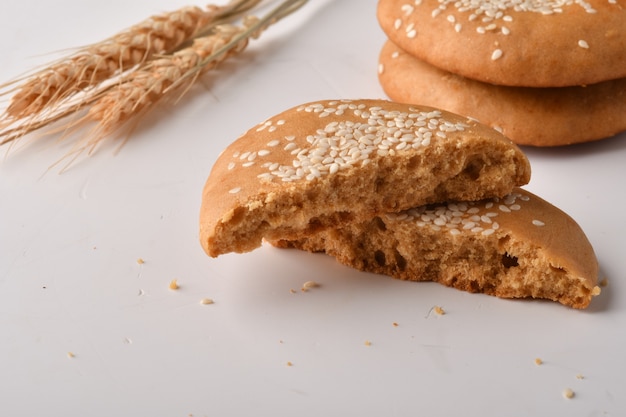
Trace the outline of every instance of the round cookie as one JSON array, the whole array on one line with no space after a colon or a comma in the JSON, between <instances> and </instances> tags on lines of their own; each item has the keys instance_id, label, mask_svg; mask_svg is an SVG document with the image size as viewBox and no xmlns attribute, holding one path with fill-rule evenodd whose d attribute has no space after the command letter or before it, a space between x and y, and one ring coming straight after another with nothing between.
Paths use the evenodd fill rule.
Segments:
<instances>
[{"instance_id":1,"label":"round cookie","mask_svg":"<svg viewBox=\"0 0 626 417\"><path fill-rule=\"evenodd\" d=\"M296 248L313 252L324 252L336 258L339 262L357 269L391 276L400 279L416 281L433 281L465 291L483 293L504 298L539 298L552 300L576 308L586 308L593 296L599 294L598 279L598 264L593 248L579 225L567 214L540 198L522 189L517 189L504 198L420 207L397 213L374 217L368 221L322 232L296 241L272 241L275 246Z\"/></svg>"},{"instance_id":2,"label":"round cookie","mask_svg":"<svg viewBox=\"0 0 626 417\"><path fill-rule=\"evenodd\" d=\"M470 200L503 195L530 180L530 166L526 157L515 144L498 132L465 117L428 107L395 103L384 100L332 100L305 104L285 111L251 128L222 152L217 160L204 187L200 217L200 237L202 246L211 257L225 253L249 251L261 245L262 239L293 239L350 222L369 219L378 214L402 210L414 206L453 199Z\"/></svg>"},{"instance_id":3,"label":"round cookie","mask_svg":"<svg viewBox=\"0 0 626 417\"><path fill-rule=\"evenodd\" d=\"M531 2L510 2L499 0L379 0L377 14L381 27L391 41L415 57L441 69L483 82L513 86L548 87L586 85L608 80L626 77L626 9L615 0L539 0Z\"/></svg>"},{"instance_id":4,"label":"round cookie","mask_svg":"<svg viewBox=\"0 0 626 417\"><path fill-rule=\"evenodd\" d=\"M535 88L499 86L484 83L446 72L413 57L388 40L380 52L379 82L389 98L398 102L417 103L436 107L475 118L485 124L498 129L519 145L554 146L585 142L606 138L626 130L626 78L603 82L585 87Z\"/></svg>"}]
</instances>

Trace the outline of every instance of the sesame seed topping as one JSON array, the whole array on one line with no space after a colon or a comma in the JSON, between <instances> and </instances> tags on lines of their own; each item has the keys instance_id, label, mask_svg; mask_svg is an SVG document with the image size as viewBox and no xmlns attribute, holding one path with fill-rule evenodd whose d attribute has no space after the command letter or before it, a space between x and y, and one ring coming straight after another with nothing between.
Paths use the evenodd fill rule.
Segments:
<instances>
[{"instance_id":1,"label":"sesame seed topping","mask_svg":"<svg viewBox=\"0 0 626 417\"><path fill-rule=\"evenodd\" d=\"M582 48L587 49L589 48L589 44L584 40L579 40L578 42L578 46Z\"/></svg>"},{"instance_id":2,"label":"sesame seed topping","mask_svg":"<svg viewBox=\"0 0 626 417\"><path fill-rule=\"evenodd\" d=\"M491 59L492 60L494 61L502 57L503 53L504 52L500 49L496 49L492 52Z\"/></svg>"},{"instance_id":3,"label":"sesame seed topping","mask_svg":"<svg viewBox=\"0 0 626 417\"><path fill-rule=\"evenodd\" d=\"M539 227L545 226L545 223L539 220L536 220L536 219L532 221L532 224Z\"/></svg>"},{"instance_id":4,"label":"sesame seed topping","mask_svg":"<svg viewBox=\"0 0 626 417\"><path fill-rule=\"evenodd\" d=\"M523 209L519 201L527 201L528 197L519 193L512 193L502 198L496 198L479 202L449 203L445 205L433 205L414 208L398 213L387 213L386 218L392 221L413 223L420 227L429 227L434 231L447 230L453 237L467 232L484 236L490 236L500 229L500 224L495 220L499 216L498 212L489 210L494 206L494 201L501 213L509 213L513 211Z\"/></svg>"},{"instance_id":5,"label":"sesame seed topping","mask_svg":"<svg viewBox=\"0 0 626 417\"><path fill-rule=\"evenodd\" d=\"M406 112L385 110L381 107L371 107L346 101L340 102L314 103L301 106L296 110L316 114L321 118L334 117L324 127L297 142L295 136L285 136L286 143L277 139L267 143L268 148L282 146L282 150L294 156L290 164L281 164L270 160L273 153L265 149L255 152L236 153L233 157L247 167L252 166L260 158L265 158L256 164L268 170L256 176L261 180L266 181L274 179L286 182L302 180L311 181L326 175L333 175L341 170L369 163L373 158L394 155L398 152L407 152L427 146L438 140L445 139L449 133L464 130L469 126L463 123L447 121L440 111L422 111L412 108ZM348 112L352 113L351 119L336 118ZM271 120L260 125L266 128L273 125ZM234 194L240 191L239 187L229 191ZM355 116L360 120L353 120Z\"/></svg>"},{"instance_id":6,"label":"sesame seed topping","mask_svg":"<svg viewBox=\"0 0 626 417\"><path fill-rule=\"evenodd\" d=\"M241 187L236 187L230 190L229 191L230 194L235 194L240 192L241 191Z\"/></svg>"},{"instance_id":7,"label":"sesame seed topping","mask_svg":"<svg viewBox=\"0 0 626 417\"><path fill-rule=\"evenodd\" d=\"M504 13L508 10L519 12L529 12L547 15L563 13L564 7L576 5L583 8L588 14L597 12L586 0L545 0L527 1L505 0L438 0L439 5L430 12L433 19L447 11L449 6L454 7L460 13L466 14L468 22L479 21L485 24L476 27L477 33L484 34L491 32L506 35L510 35L510 29L499 24L499 21L506 22L513 22L513 16ZM461 31L460 15L446 13L445 18L457 33ZM408 16L414 12L414 6L405 3L401 8L401 12L404 16ZM491 54L491 60L496 60L501 57L503 51L497 50ZM403 23L402 19L398 18L394 24L396 30L401 28ZM582 48L589 48L585 41L581 40L577 44ZM412 30L407 29L407 36L412 37L416 35ZM415 6L421 6L422 1L415 1ZM617 0L607 0L611 4L617 4Z\"/></svg>"}]
</instances>

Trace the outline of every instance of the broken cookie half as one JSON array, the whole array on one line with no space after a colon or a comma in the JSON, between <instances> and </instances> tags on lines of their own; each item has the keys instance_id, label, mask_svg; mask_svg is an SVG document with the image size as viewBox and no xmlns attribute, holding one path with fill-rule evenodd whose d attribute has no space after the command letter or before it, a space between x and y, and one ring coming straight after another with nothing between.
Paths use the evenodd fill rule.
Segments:
<instances>
[{"instance_id":1,"label":"broken cookie half","mask_svg":"<svg viewBox=\"0 0 626 417\"><path fill-rule=\"evenodd\" d=\"M507 195L514 187L526 184L530 177L530 166L526 157L517 146L500 133L465 117L428 107L395 103L383 100L332 100L303 104L268 119L249 130L224 150L215 163L204 188L200 219L200 240L207 254L213 257L230 252L246 252L259 247L263 240L295 240L320 232L369 221L377 216L431 203L461 200L471 201Z\"/></svg>"},{"instance_id":2,"label":"broken cookie half","mask_svg":"<svg viewBox=\"0 0 626 417\"><path fill-rule=\"evenodd\" d=\"M454 202L419 207L374 217L366 222L347 224L343 227L325 231L294 241L281 240L272 242L275 246L296 248L313 252L325 252L344 264L361 270L388 275L396 278L417 281L433 281L470 292L478 292L505 298L538 298L552 300L576 308L586 308L593 297L601 292L597 285L598 263L592 247L579 225L568 215L539 197L521 189L517 189L505 197L488 199L476 202Z\"/></svg>"}]
</instances>

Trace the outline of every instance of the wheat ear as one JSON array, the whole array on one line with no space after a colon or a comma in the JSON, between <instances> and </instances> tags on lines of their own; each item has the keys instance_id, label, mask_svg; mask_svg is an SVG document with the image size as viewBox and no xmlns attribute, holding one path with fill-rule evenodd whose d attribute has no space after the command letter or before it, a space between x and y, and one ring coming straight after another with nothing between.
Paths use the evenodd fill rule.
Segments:
<instances>
[{"instance_id":1,"label":"wheat ear","mask_svg":"<svg viewBox=\"0 0 626 417\"><path fill-rule=\"evenodd\" d=\"M196 38L190 47L182 49L171 55L156 59L139 69L128 74L121 82L110 89L98 100L93 103L86 116L81 122L95 120L98 124L77 151L88 149L93 150L102 139L121 128L129 121L149 109L171 92L183 86L190 86L199 75L208 71L230 57L243 51L249 43L250 39L258 37L270 25L303 5L307 0L288 0L260 19L254 16L248 16L243 19L241 26L226 24L215 27L212 34Z\"/></svg>"},{"instance_id":2,"label":"wheat ear","mask_svg":"<svg viewBox=\"0 0 626 417\"><path fill-rule=\"evenodd\" d=\"M184 7L175 11L151 17L108 39L81 49L75 53L35 73L20 86L8 91L15 92L6 111L5 119L10 121L32 117L49 107L53 107L73 94L86 89L149 60L153 55L171 52L213 23L233 13L240 13L258 3L258 0L236 0L225 6L210 5L203 9L194 6Z\"/></svg>"}]
</instances>

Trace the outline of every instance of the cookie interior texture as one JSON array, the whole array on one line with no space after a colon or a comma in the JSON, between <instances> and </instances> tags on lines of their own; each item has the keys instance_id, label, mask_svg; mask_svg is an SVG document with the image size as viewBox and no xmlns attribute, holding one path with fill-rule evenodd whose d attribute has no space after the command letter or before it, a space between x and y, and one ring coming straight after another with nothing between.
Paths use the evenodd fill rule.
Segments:
<instances>
[{"instance_id":1,"label":"cookie interior texture","mask_svg":"<svg viewBox=\"0 0 626 417\"><path fill-rule=\"evenodd\" d=\"M388 275L400 279L418 281L433 281L465 291L483 293L505 298L538 298L552 300L576 308L586 308L594 295L599 294L598 280L598 264L592 246L579 226L570 216L538 197L522 189L516 189L506 197L475 202L461 202L419 207L401 212L377 216L365 222L348 224L340 228L324 231L295 241L279 240L271 242L278 247L296 248L313 252L325 252L344 264L360 270Z\"/></svg>"},{"instance_id":2,"label":"cookie interior texture","mask_svg":"<svg viewBox=\"0 0 626 417\"><path fill-rule=\"evenodd\" d=\"M626 9L617 1L598 0L582 1L547 1L519 2L459 0L453 2L445 0L424 0L417 2L402 0L379 0L377 15L381 27L390 40L412 55L441 69L484 82L501 85L535 87L556 87L586 85L609 80L626 77L626 67L622 64L626 58Z\"/></svg>"},{"instance_id":3,"label":"cookie interior texture","mask_svg":"<svg viewBox=\"0 0 626 417\"><path fill-rule=\"evenodd\" d=\"M207 254L214 257L229 252L246 252L260 246L263 238L270 240L283 239L292 240L324 230L351 223L367 221L383 213L399 211L421 205L452 200L475 200L506 195L515 187L526 184L530 177L530 165L525 155L507 138L496 131L467 118L433 108L395 103L383 100L330 100L305 104L285 111L253 127L223 151L214 166L204 187L200 217L200 241Z\"/></svg>"},{"instance_id":4,"label":"cookie interior texture","mask_svg":"<svg viewBox=\"0 0 626 417\"><path fill-rule=\"evenodd\" d=\"M626 110L626 78L617 79L586 86L544 88L512 87L485 83L444 71L415 58L388 40L380 51L379 81L386 94L394 101L410 103L420 103L473 117L490 126L500 128L505 135L519 145L546 146L559 146L592 141L609 137L626 130L626 118L622 117Z\"/></svg>"}]
</instances>

